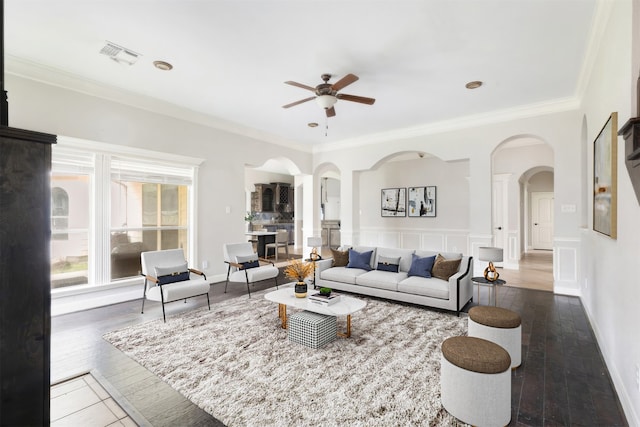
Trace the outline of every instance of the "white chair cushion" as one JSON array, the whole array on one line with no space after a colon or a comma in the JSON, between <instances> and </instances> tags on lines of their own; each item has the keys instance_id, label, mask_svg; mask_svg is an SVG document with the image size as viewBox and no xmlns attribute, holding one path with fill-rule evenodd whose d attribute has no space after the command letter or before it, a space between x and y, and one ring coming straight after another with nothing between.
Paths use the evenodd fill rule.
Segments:
<instances>
[{"instance_id":1,"label":"white chair cushion","mask_svg":"<svg viewBox=\"0 0 640 427\"><path fill-rule=\"evenodd\" d=\"M400 292L436 298L448 300L449 298L449 282L434 277L430 278L425 278L417 276L411 276L399 282L397 289Z\"/></svg>"},{"instance_id":2,"label":"white chair cushion","mask_svg":"<svg viewBox=\"0 0 640 427\"><path fill-rule=\"evenodd\" d=\"M405 272L393 273L395 272L381 271L374 270L361 275L356 278L356 284L373 288L375 288L396 291L399 282L407 277L407 273Z\"/></svg>"},{"instance_id":3,"label":"white chair cushion","mask_svg":"<svg viewBox=\"0 0 640 427\"><path fill-rule=\"evenodd\" d=\"M356 284L356 277L363 274L367 273L367 271L362 269L351 268L341 267L333 267L326 270L320 272L320 279L339 282L351 284Z\"/></svg>"},{"instance_id":4,"label":"white chair cushion","mask_svg":"<svg viewBox=\"0 0 640 427\"><path fill-rule=\"evenodd\" d=\"M207 293L210 288L210 284L201 276L195 276L195 279L162 285L162 291L164 295L164 301L169 302L187 298ZM161 286L150 286L146 295L148 299L155 301L162 301L160 291Z\"/></svg>"},{"instance_id":5,"label":"white chair cushion","mask_svg":"<svg viewBox=\"0 0 640 427\"><path fill-rule=\"evenodd\" d=\"M232 272L229 276L229 280L232 282L246 282L248 278L249 283L265 280L277 277L279 273L278 268L272 265L263 265L256 268L252 268L245 270L239 270Z\"/></svg>"}]
</instances>

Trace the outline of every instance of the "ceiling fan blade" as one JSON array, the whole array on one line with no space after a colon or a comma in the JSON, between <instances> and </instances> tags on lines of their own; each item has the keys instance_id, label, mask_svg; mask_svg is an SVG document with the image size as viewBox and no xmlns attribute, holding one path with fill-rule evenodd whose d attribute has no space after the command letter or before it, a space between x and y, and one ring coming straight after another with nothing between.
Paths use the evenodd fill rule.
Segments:
<instances>
[{"instance_id":1,"label":"ceiling fan blade","mask_svg":"<svg viewBox=\"0 0 640 427\"><path fill-rule=\"evenodd\" d=\"M315 92L315 88L313 87L292 81L286 81L285 84L287 84L301 88Z\"/></svg>"},{"instance_id":2,"label":"ceiling fan blade","mask_svg":"<svg viewBox=\"0 0 640 427\"><path fill-rule=\"evenodd\" d=\"M341 100L356 102L370 105L374 104L375 100L374 98L371 98L353 95L345 94L336 94L337 98Z\"/></svg>"},{"instance_id":3,"label":"ceiling fan blade","mask_svg":"<svg viewBox=\"0 0 640 427\"><path fill-rule=\"evenodd\" d=\"M315 96L307 98L288 104L283 106L282 108L288 108L302 103L307 102L311 100L315 99Z\"/></svg>"},{"instance_id":4,"label":"ceiling fan blade","mask_svg":"<svg viewBox=\"0 0 640 427\"><path fill-rule=\"evenodd\" d=\"M353 83L359 79L360 78L353 74L348 74L332 85L332 89L336 91L338 91L347 86Z\"/></svg>"},{"instance_id":5,"label":"ceiling fan blade","mask_svg":"<svg viewBox=\"0 0 640 427\"><path fill-rule=\"evenodd\" d=\"M336 114L335 109L332 105L332 107L325 110L326 112L326 116L329 117L334 117Z\"/></svg>"}]
</instances>

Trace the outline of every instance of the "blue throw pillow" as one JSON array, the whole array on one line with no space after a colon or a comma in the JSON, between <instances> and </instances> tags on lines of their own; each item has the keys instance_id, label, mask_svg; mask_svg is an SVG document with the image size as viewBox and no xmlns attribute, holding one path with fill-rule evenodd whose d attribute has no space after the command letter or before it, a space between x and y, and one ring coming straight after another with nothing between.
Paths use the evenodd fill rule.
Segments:
<instances>
[{"instance_id":1,"label":"blue throw pillow","mask_svg":"<svg viewBox=\"0 0 640 427\"><path fill-rule=\"evenodd\" d=\"M413 276L417 276L427 278L431 278L431 270L435 261L436 256L424 257L420 257L412 253L412 263L408 275L409 277Z\"/></svg>"},{"instance_id":2,"label":"blue throw pillow","mask_svg":"<svg viewBox=\"0 0 640 427\"><path fill-rule=\"evenodd\" d=\"M354 268L363 269L368 271L371 270L370 263L371 256L373 251L369 251L361 253L356 251L352 249L349 249L349 261L346 267L349 268Z\"/></svg>"}]
</instances>

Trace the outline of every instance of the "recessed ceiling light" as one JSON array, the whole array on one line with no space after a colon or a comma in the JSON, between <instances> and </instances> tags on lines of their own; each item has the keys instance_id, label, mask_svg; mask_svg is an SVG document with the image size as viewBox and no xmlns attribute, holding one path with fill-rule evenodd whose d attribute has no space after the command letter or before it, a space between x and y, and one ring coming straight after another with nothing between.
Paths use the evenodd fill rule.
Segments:
<instances>
[{"instance_id":1,"label":"recessed ceiling light","mask_svg":"<svg viewBox=\"0 0 640 427\"><path fill-rule=\"evenodd\" d=\"M154 61L153 64L156 68L161 70L166 71L170 70L174 67L169 63L164 61Z\"/></svg>"},{"instance_id":2,"label":"recessed ceiling light","mask_svg":"<svg viewBox=\"0 0 640 427\"><path fill-rule=\"evenodd\" d=\"M468 83L464 86L468 89L476 89L480 87L484 83L481 81L472 81Z\"/></svg>"},{"instance_id":3,"label":"recessed ceiling light","mask_svg":"<svg viewBox=\"0 0 640 427\"><path fill-rule=\"evenodd\" d=\"M308 122L308 126L312 128L314 128L318 126L318 123L314 122L310 122L309 124Z\"/></svg>"}]
</instances>

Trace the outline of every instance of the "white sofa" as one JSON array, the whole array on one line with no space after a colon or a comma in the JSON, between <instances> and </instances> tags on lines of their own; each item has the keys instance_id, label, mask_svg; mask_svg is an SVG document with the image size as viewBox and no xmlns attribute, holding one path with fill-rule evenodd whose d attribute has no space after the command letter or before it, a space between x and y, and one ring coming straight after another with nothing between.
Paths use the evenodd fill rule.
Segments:
<instances>
[{"instance_id":1,"label":"white sofa","mask_svg":"<svg viewBox=\"0 0 640 427\"><path fill-rule=\"evenodd\" d=\"M371 251L370 271L358 268L336 267L332 266L334 259L324 259L316 262L316 271L315 282L317 286L388 299L453 311L458 315L462 309L473 297L473 287L471 279L473 268L473 258L459 253L455 253L374 247L355 247L352 249L360 253ZM457 273L453 274L448 281L433 277L427 278L416 276L408 276L412 261L412 254L422 257L436 256L440 254L446 259L462 259ZM400 258L398 272L375 270L380 258Z\"/></svg>"}]
</instances>

